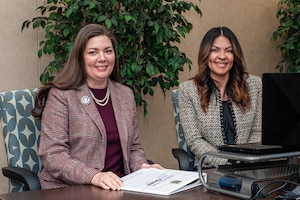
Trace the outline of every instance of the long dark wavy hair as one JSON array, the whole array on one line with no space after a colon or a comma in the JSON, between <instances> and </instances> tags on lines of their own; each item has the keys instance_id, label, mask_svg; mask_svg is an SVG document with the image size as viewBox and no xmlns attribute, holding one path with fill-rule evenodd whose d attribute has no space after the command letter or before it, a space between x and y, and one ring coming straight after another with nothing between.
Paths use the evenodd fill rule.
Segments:
<instances>
[{"instance_id":1,"label":"long dark wavy hair","mask_svg":"<svg viewBox=\"0 0 300 200\"><path fill-rule=\"evenodd\" d=\"M57 75L54 80L41 87L35 96L35 105L32 111L33 116L41 118L44 107L46 103L49 91L53 87L63 90L75 89L78 88L86 82L86 74L84 66L84 62L83 53L85 49L87 42L92 38L96 36L103 35L107 36L111 40L115 54L116 52L116 41L113 32L102 25L96 24L88 24L81 28L77 35L75 40L69 57L66 64L62 69ZM115 65L113 70L111 74L110 73L110 78L115 81L120 82L119 69L117 60L117 56L115 56Z\"/></svg>"},{"instance_id":2,"label":"long dark wavy hair","mask_svg":"<svg viewBox=\"0 0 300 200\"><path fill-rule=\"evenodd\" d=\"M225 27L214 27L207 32L204 37L201 43L198 56L198 66L199 66L197 74L194 77L194 81L196 85L200 99L200 103L203 111L207 112L210 97L214 89L214 85L213 81L210 76L210 70L208 66L208 61L212 45L214 41L217 37L222 36L228 38L232 45L233 50L234 60L233 65L229 73L230 73L228 82L226 86L226 90L227 94L234 103L244 112L251 107L251 99L249 93L249 89L246 80L248 74L245 70L245 61L242 49L237 38L233 32L229 28Z\"/></svg>"}]
</instances>

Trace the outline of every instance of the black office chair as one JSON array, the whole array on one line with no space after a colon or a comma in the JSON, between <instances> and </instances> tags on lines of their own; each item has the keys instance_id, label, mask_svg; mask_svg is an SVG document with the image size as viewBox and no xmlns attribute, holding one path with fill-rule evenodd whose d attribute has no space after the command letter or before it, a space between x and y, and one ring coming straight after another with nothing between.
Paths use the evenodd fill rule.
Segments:
<instances>
[{"instance_id":1,"label":"black office chair","mask_svg":"<svg viewBox=\"0 0 300 200\"><path fill-rule=\"evenodd\" d=\"M173 90L172 93L172 100L174 112L175 123L176 127L176 131L178 146L178 148L173 148L172 151L173 156L177 159L179 165L179 169L182 170L187 170L191 171L194 170L194 155L189 149L187 146L182 127L180 121L179 107L178 98L178 90Z\"/></svg>"}]
</instances>

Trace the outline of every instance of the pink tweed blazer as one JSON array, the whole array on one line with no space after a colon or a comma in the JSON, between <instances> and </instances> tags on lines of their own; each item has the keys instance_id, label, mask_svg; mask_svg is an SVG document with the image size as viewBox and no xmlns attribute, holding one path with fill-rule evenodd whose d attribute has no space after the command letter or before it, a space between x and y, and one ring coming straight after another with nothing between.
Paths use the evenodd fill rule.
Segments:
<instances>
[{"instance_id":1,"label":"pink tweed blazer","mask_svg":"<svg viewBox=\"0 0 300 200\"><path fill-rule=\"evenodd\" d=\"M53 88L50 90L45 108L43 112L39 153L44 167L39 174L40 181L43 189L62 187L70 185L83 184L90 184L91 180L96 173L100 172L104 168L106 148L106 132L104 124L93 100L88 87L86 84L77 89L63 91ZM108 84L117 125L120 136L124 162L124 170L126 174L130 173L139 169L142 164L147 162L143 149L140 144L137 122L136 107L132 91L127 87L109 79Z\"/></svg>"}]
</instances>

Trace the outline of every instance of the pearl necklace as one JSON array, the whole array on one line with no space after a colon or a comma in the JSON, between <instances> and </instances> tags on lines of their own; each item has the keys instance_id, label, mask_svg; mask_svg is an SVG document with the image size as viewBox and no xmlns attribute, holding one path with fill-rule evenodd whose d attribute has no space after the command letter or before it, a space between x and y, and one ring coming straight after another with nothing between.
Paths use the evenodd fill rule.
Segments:
<instances>
[{"instance_id":1,"label":"pearl necklace","mask_svg":"<svg viewBox=\"0 0 300 200\"><path fill-rule=\"evenodd\" d=\"M109 100L110 94L109 88L107 88L106 94L104 98L102 99L97 99L94 95L92 91L90 91L92 97L99 106L106 106Z\"/></svg>"}]
</instances>

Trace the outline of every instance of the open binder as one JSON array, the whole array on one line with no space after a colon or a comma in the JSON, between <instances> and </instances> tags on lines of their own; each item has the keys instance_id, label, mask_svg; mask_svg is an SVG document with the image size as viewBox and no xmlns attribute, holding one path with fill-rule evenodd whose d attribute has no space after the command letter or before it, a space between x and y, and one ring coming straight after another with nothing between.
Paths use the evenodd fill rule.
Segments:
<instances>
[{"instance_id":1,"label":"open binder","mask_svg":"<svg viewBox=\"0 0 300 200\"><path fill-rule=\"evenodd\" d=\"M158 195L169 195L195 187L201 185L199 178L198 172L194 171L189 171L169 169L144 168L123 177L122 176L123 184L121 190L136 192L146 193ZM206 174L203 175L206 176Z\"/></svg>"}]
</instances>

